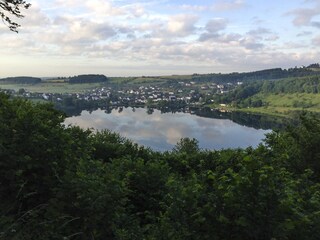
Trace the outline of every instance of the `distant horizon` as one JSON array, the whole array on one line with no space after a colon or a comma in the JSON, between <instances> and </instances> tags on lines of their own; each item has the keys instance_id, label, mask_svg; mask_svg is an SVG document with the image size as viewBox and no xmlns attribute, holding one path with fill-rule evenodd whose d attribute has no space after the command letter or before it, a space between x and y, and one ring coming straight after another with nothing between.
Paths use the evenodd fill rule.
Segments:
<instances>
[{"instance_id":1,"label":"distant horizon","mask_svg":"<svg viewBox=\"0 0 320 240\"><path fill-rule=\"evenodd\" d=\"M28 10L22 10L26 18L16 20L21 26L18 34L11 32L5 24L0 23L0 31L2 43L0 50L0 77L24 76L66 76L93 73L115 76L140 76L181 75L213 73L246 72L279 67L286 68L293 66L300 66L319 61L320 57L320 0L273 0L265 1L243 0L168 0L154 1L140 0L136 1L128 0L68 0L26 0L32 4Z\"/></svg>"},{"instance_id":2,"label":"distant horizon","mask_svg":"<svg viewBox=\"0 0 320 240\"><path fill-rule=\"evenodd\" d=\"M198 74L202 75L209 74L222 74L241 73L256 72L266 70L275 69L279 68L288 70L289 69L297 67L298 68L307 67L312 64L316 63L318 62L313 62L315 63L311 63L299 66L293 66L285 68L279 67L268 68L260 69L249 71L242 71L222 72L206 72L202 73L196 72L192 73L178 74L172 73L174 74L169 74L149 75L146 74L140 75L116 76L110 75L103 73L83 73L79 74L61 75L52 76L28 75L21 75L5 76L1 76L0 74L0 79L4 78L19 77L32 77L44 79L46 78L50 79L51 78L57 78L61 77L66 78L81 75L91 75L89 74L97 75L101 74L111 78L120 77L155 77L176 76L180 76Z\"/></svg>"},{"instance_id":3,"label":"distant horizon","mask_svg":"<svg viewBox=\"0 0 320 240\"><path fill-rule=\"evenodd\" d=\"M202 74L220 74L218 73L225 74L229 74L235 72L240 73L253 72L277 68L286 69L297 67L301 67L310 65L311 64L306 64L306 65L287 67L275 67L277 66L270 68L261 68L253 70L241 71L236 71L216 72L197 72L183 73L185 72L177 73L169 73L171 72L160 74L162 73L156 74L148 74L144 73L133 75L110 75L107 73L100 73L88 72L74 73L63 75L37 75L39 74L33 75L29 75L25 74L17 75L4 76L0 75L0 78L17 77L32 77L43 78L64 77L69 77L81 75L92 74L100 74L104 75L108 77L153 77L168 76L172 76L179 75L179 76L183 75Z\"/></svg>"}]
</instances>

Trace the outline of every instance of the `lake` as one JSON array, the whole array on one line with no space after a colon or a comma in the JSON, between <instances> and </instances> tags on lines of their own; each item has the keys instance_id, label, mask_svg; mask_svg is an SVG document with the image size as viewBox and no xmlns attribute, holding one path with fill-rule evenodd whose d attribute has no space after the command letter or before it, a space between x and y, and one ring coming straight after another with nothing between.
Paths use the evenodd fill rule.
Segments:
<instances>
[{"instance_id":1,"label":"lake","mask_svg":"<svg viewBox=\"0 0 320 240\"><path fill-rule=\"evenodd\" d=\"M91 112L83 110L79 116L75 116L69 117L65 120L65 124L77 125L83 128L93 128L97 130L109 129L137 143L158 151L162 151L171 150L180 139L186 137L198 139L200 148L204 149L217 150L225 148L245 148L249 146L256 147L270 130L259 129L242 125L228 119L221 119L209 117L204 117L193 114L181 112L171 113L164 113L155 109L151 111L145 108L120 108L107 111L99 109Z\"/></svg>"}]
</instances>

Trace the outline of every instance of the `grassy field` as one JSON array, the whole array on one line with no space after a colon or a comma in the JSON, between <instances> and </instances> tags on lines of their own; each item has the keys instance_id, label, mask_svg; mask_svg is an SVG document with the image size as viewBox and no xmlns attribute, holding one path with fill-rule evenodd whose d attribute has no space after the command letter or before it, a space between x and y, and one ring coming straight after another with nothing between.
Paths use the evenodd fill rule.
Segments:
<instances>
[{"instance_id":1,"label":"grassy field","mask_svg":"<svg viewBox=\"0 0 320 240\"><path fill-rule=\"evenodd\" d=\"M172 75L168 76L151 76L131 77L110 77L110 83L117 84L160 84L164 83L168 81L191 81L192 79L192 75Z\"/></svg>"},{"instance_id":2,"label":"grassy field","mask_svg":"<svg viewBox=\"0 0 320 240\"><path fill-rule=\"evenodd\" d=\"M192 81L192 75L171 75L169 76L160 76L159 79L173 80L182 81Z\"/></svg>"},{"instance_id":3,"label":"grassy field","mask_svg":"<svg viewBox=\"0 0 320 240\"><path fill-rule=\"evenodd\" d=\"M105 86L106 84L133 85L139 84L140 85L148 84L149 85L158 85L172 81L190 81L193 77L190 75L174 75L170 76L154 76L156 77L151 76L131 77L109 77L109 81L106 83L99 83L77 84L70 84L64 81L66 79L53 79L43 80L42 83L36 84L0 84L0 89L12 89L16 91L23 88L24 89L31 92L48 93L81 93L95 88L101 86Z\"/></svg>"},{"instance_id":4,"label":"grassy field","mask_svg":"<svg viewBox=\"0 0 320 240\"><path fill-rule=\"evenodd\" d=\"M3 89L12 89L16 91L23 88L24 89L31 92L48 93L82 93L91 89L101 86L101 83L76 84L72 84L61 82L43 82L45 83L33 84L35 85L29 84L0 84L0 88Z\"/></svg>"},{"instance_id":5,"label":"grassy field","mask_svg":"<svg viewBox=\"0 0 320 240\"><path fill-rule=\"evenodd\" d=\"M320 111L320 94L304 93L296 93L292 94L267 94L269 95L263 94L258 94L254 97L260 99L267 103L268 106L276 107L291 108L308 108L312 109L316 111Z\"/></svg>"},{"instance_id":6,"label":"grassy field","mask_svg":"<svg viewBox=\"0 0 320 240\"><path fill-rule=\"evenodd\" d=\"M250 108L236 109L237 111L241 111L253 113L258 113L271 115L282 116L287 116L296 111L308 111L320 113L320 94L296 93L292 94L259 94L255 95L252 99L260 99L267 105L262 107Z\"/></svg>"}]
</instances>

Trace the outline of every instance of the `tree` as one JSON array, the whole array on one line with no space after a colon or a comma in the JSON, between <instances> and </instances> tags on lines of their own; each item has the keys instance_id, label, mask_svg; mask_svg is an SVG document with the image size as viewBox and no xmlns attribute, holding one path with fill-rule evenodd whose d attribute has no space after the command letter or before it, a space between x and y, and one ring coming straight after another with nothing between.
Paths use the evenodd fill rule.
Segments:
<instances>
[{"instance_id":1,"label":"tree","mask_svg":"<svg viewBox=\"0 0 320 240\"><path fill-rule=\"evenodd\" d=\"M182 138L176 145L173 149L173 152L184 152L188 154L194 153L198 153L200 149L199 150L198 140L194 139L196 138L189 139L191 138Z\"/></svg>"},{"instance_id":2,"label":"tree","mask_svg":"<svg viewBox=\"0 0 320 240\"><path fill-rule=\"evenodd\" d=\"M18 18L22 18L25 16L21 14L21 9L27 9L32 5L23 0L0 0L0 15L2 19L3 22L7 25L8 25L9 29L14 32L18 32L17 28L21 26L6 15L8 14L8 13Z\"/></svg>"}]
</instances>

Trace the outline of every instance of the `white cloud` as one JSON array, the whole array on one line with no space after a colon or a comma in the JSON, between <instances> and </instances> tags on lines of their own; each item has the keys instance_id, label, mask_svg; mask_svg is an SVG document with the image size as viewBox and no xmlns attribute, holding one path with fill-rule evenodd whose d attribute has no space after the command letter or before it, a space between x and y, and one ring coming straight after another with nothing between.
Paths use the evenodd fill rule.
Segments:
<instances>
[{"instance_id":1,"label":"white cloud","mask_svg":"<svg viewBox=\"0 0 320 240\"><path fill-rule=\"evenodd\" d=\"M260 27L259 28L253 29L246 33L250 38L254 38L257 42L258 40L262 41L275 41L279 39L279 38L278 34L272 32L271 29Z\"/></svg>"},{"instance_id":2,"label":"white cloud","mask_svg":"<svg viewBox=\"0 0 320 240\"><path fill-rule=\"evenodd\" d=\"M248 49L252 50L256 50L260 49L264 47L264 44L258 41L257 40L256 38L252 37L244 37L244 38L240 40L240 45L243 46Z\"/></svg>"},{"instance_id":3,"label":"white cloud","mask_svg":"<svg viewBox=\"0 0 320 240\"><path fill-rule=\"evenodd\" d=\"M266 28L260 28L262 27L255 29L254 30L250 30L247 34L251 35L252 36L259 36L267 34L270 34L271 32L271 30Z\"/></svg>"},{"instance_id":4,"label":"white cloud","mask_svg":"<svg viewBox=\"0 0 320 240\"><path fill-rule=\"evenodd\" d=\"M141 17L146 14L146 12L144 8L141 4L139 4L132 6L132 7L129 12L135 17L137 18Z\"/></svg>"},{"instance_id":5,"label":"white cloud","mask_svg":"<svg viewBox=\"0 0 320 240\"><path fill-rule=\"evenodd\" d=\"M311 24L311 26L318 28L320 28L320 21L312 21Z\"/></svg>"},{"instance_id":6,"label":"white cloud","mask_svg":"<svg viewBox=\"0 0 320 240\"><path fill-rule=\"evenodd\" d=\"M182 9L188 11L193 11L191 12L200 11L204 11L209 9L210 8L209 6L199 5L192 5L184 4L179 7Z\"/></svg>"},{"instance_id":7,"label":"white cloud","mask_svg":"<svg viewBox=\"0 0 320 240\"><path fill-rule=\"evenodd\" d=\"M296 26L303 26L310 25L311 21L311 19L315 16L319 14L317 10L316 9L312 9L300 8L302 9L297 9L289 13L289 14L294 15L293 24Z\"/></svg>"},{"instance_id":8,"label":"white cloud","mask_svg":"<svg viewBox=\"0 0 320 240\"><path fill-rule=\"evenodd\" d=\"M219 18L215 18L217 19L212 19L207 22L205 26L205 32L200 35L199 40L202 41L206 41L212 39L217 39L221 37L220 31L225 30L228 24L228 20L227 19Z\"/></svg>"},{"instance_id":9,"label":"white cloud","mask_svg":"<svg viewBox=\"0 0 320 240\"><path fill-rule=\"evenodd\" d=\"M318 36L312 39L312 44L317 47L320 47L320 35L318 35Z\"/></svg>"},{"instance_id":10,"label":"white cloud","mask_svg":"<svg viewBox=\"0 0 320 240\"><path fill-rule=\"evenodd\" d=\"M139 72L148 71L143 74L162 72L171 73L219 71L252 70L256 67L262 68L265 63L267 67L302 62L306 65L319 59L319 36L310 30L320 27L318 16L320 9L308 5L296 6L289 14L293 19L296 25L285 25L281 22L274 25L269 25L272 21L262 13L257 12L244 16L232 10L245 10L246 2L238 0L216 1L214 5L201 5L201 1L195 5L175 5L175 9L170 1L140 1L133 4L129 1L93 0L62 0L50 1L40 0L35 4L25 14L19 34L12 33L4 25L0 26L3 46L0 50L0 56L16 56L19 63L21 56L29 57L31 62L40 57L59 59L53 66L59 66L67 72L66 59L71 59L68 63L68 67L72 65L72 60L78 60L82 71L89 69L105 70L108 75L108 66L113 66L116 70L122 72L123 67L132 72ZM308 4L319 6L318 1L308 0ZM37 61L37 64L46 64L45 61ZM307 25L306 29L300 28ZM312 47L317 49L311 51Z\"/></svg>"},{"instance_id":11,"label":"white cloud","mask_svg":"<svg viewBox=\"0 0 320 240\"><path fill-rule=\"evenodd\" d=\"M269 36L264 39L266 41L276 41L280 39L280 38L277 34L273 34Z\"/></svg>"},{"instance_id":12,"label":"white cloud","mask_svg":"<svg viewBox=\"0 0 320 240\"><path fill-rule=\"evenodd\" d=\"M227 11L236 10L242 8L246 6L246 4L244 0L220 0L213 4L212 9L215 11Z\"/></svg>"},{"instance_id":13,"label":"white cloud","mask_svg":"<svg viewBox=\"0 0 320 240\"><path fill-rule=\"evenodd\" d=\"M54 6L64 7L68 7L72 8L80 6L79 5L79 1L75 0L67 0L69 1L61 0L56 0L53 2Z\"/></svg>"},{"instance_id":14,"label":"white cloud","mask_svg":"<svg viewBox=\"0 0 320 240\"><path fill-rule=\"evenodd\" d=\"M211 33L213 32L217 32L223 30L227 27L228 21L227 19L217 18L216 19L212 19L209 21L207 23L205 27L206 30Z\"/></svg>"},{"instance_id":15,"label":"white cloud","mask_svg":"<svg viewBox=\"0 0 320 240\"><path fill-rule=\"evenodd\" d=\"M177 16L173 16L168 19L167 28L167 30L170 34L171 35L183 37L193 34L196 29L195 24L197 22L198 18L197 16L191 15L175 15Z\"/></svg>"},{"instance_id":16,"label":"white cloud","mask_svg":"<svg viewBox=\"0 0 320 240\"><path fill-rule=\"evenodd\" d=\"M113 6L112 1L102 0L86 0L85 2L84 0L84 5L93 13L96 15L104 16L113 16L124 15L125 13L125 12L122 8L116 7Z\"/></svg>"},{"instance_id":17,"label":"white cloud","mask_svg":"<svg viewBox=\"0 0 320 240\"><path fill-rule=\"evenodd\" d=\"M312 32L310 31L302 31L304 32L300 32L295 36L299 37L308 36L312 35Z\"/></svg>"},{"instance_id":18,"label":"white cloud","mask_svg":"<svg viewBox=\"0 0 320 240\"><path fill-rule=\"evenodd\" d=\"M23 29L29 29L32 27L45 27L51 24L50 18L44 13L38 5L33 4L27 11L25 10L24 9L23 13L26 17L20 20L21 24L23 27Z\"/></svg>"},{"instance_id":19,"label":"white cloud","mask_svg":"<svg viewBox=\"0 0 320 240\"><path fill-rule=\"evenodd\" d=\"M320 5L319 1L306 1L309 2L313 2L316 4L313 6L308 8L306 7L297 8L293 10L286 13L286 15L290 15L294 16L292 22L294 25L299 27L304 26L309 26L320 27L320 23L316 21L312 21L315 17L320 15Z\"/></svg>"}]
</instances>

